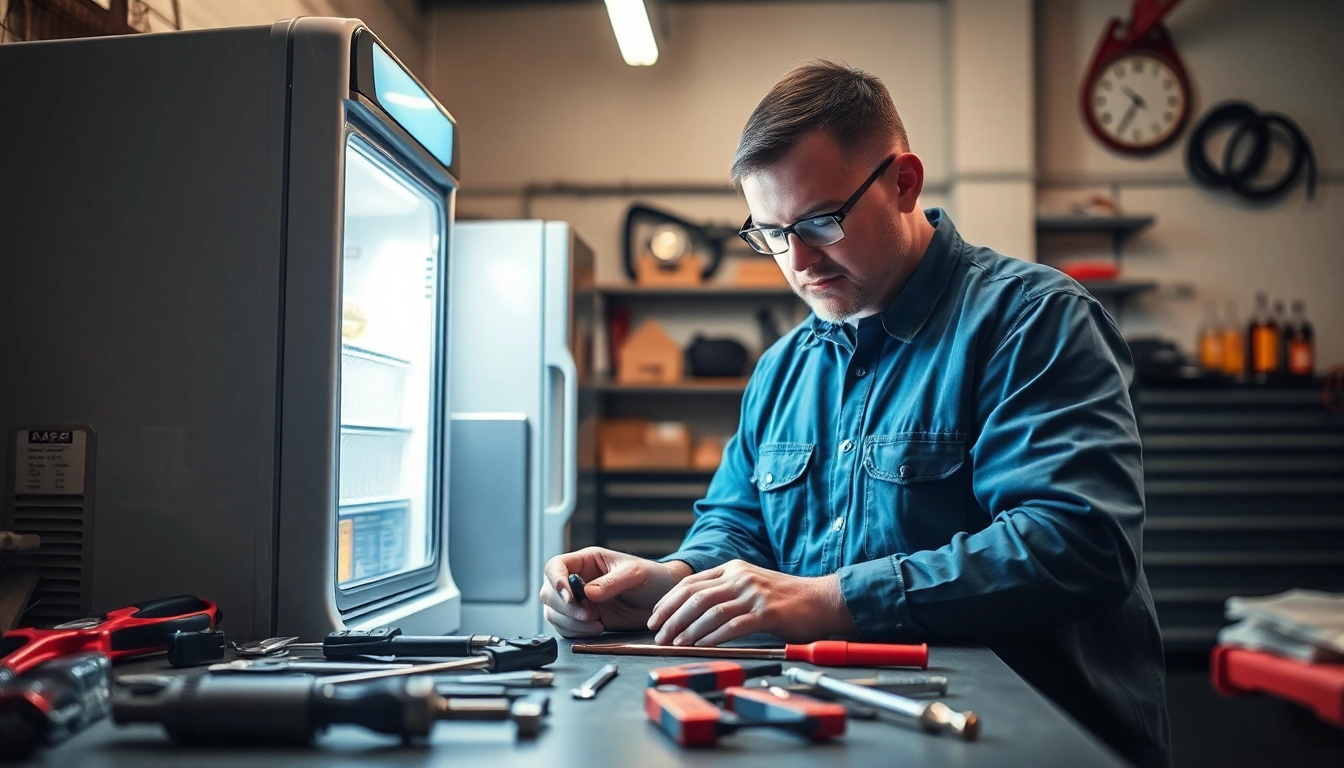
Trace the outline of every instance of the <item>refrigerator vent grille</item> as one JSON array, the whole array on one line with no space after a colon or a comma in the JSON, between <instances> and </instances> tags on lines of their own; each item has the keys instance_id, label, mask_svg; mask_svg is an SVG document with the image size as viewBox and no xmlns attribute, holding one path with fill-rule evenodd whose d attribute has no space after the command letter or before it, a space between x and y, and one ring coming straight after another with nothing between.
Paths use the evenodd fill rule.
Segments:
<instances>
[{"instance_id":1,"label":"refrigerator vent grille","mask_svg":"<svg viewBox=\"0 0 1344 768\"><path fill-rule=\"evenodd\" d=\"M86 553L91 528L88 507L67 502L59 505L18 504L14 507L11 519L11 528L18 533L38 534L41 538L41 546L36 552L18 553L13 558L13 564L20 567L32 567L38 569L39 579L24 617L24 623L35 626L47 626L87 616L89 611L88 568Z\"/></svg>"}]
</instances>

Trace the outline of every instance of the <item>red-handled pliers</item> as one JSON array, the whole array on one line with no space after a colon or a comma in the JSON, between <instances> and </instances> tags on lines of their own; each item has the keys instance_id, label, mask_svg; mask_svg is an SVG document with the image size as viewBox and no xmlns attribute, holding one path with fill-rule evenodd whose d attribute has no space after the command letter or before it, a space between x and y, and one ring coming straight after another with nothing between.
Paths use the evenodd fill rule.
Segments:
<instances>
[{"instance_id":1,"label":"red-handled pliers","mask_svg":"<svg viewBox=\"0 0 1344 768\"><path fill-rule=\"evenodd\" d=\"M222 617L215 603L189 594L153 600L114 610L104 616L81 619L46 629L23 628L4 633L0 640L0 688L15 677L47 661L90 651L102 652L112 660L164 651L173 633L214 630Z\"/></svg>"}]
</instances>

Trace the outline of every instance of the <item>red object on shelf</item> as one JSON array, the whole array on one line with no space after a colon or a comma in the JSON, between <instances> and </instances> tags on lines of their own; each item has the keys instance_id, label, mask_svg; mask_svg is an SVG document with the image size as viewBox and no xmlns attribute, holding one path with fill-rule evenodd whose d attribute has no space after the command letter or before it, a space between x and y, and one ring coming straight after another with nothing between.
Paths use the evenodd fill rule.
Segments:
<instances>
[{"instance_id":1,"label":"red object on shelf","mask_svg":"<svg viewBox=\"0 0 1344 768\"><path fill-rule=\"evenodd\" d=\"M1264 653L1219 645L1213 649L1210 667L1213 688L1225 697L1251 693L1264 693L1307 707L1323 719L1344 729L1344 663L1308 663Z\"/></svg>"},{"instance_id":2,"label":"red object on shelf","mask_svg":"<svg viewBox=\"0 0 1344 768\"><path fill-rule=\"evenodd\" d=\"M1108 280L1118 278L1121 271L1116 264L1109 262L1075 262L1070 264L1065 264L1059 267L1060 271L1080 282L1090 280Z\"/></svg>"}]
</instances>

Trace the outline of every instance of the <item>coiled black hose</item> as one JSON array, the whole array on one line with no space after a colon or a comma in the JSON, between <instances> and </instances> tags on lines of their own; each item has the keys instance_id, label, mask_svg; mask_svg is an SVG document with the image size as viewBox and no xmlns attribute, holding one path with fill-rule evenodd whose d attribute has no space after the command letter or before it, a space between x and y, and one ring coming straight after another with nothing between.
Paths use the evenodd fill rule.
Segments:
<instances>
[{"instance_id":1,"label":"coiled black hose","mask_svg":"<svg viewBox=\"0 0 1344 768\"><path fill-rule=\"evenodd\" d=\"M1294 185L1305 166L1308 199L1314 198L1316 182L1316 163L1310 143L1298 125L1285 115L1272 112L1260 112L1247 102L1229 101L1215 106L1199 122L1192 131L1187 145L1186 162L1188 172L1197 182L1212 188L1227 188L1243 198L1257 202L1271 201L1283 195ZM1289 165L1282 177L1270 183L1256 184L1255 180L1263 170L1275 138L1285 141L1291 154ZM1229 123L1237 123L1223 151L1222 170L1216 169L1208 159L1205 146L1211 133ZM1241 147L1246 140L1252 142L1239 163L1237 159Z\"/></svg>"}]
</instances>

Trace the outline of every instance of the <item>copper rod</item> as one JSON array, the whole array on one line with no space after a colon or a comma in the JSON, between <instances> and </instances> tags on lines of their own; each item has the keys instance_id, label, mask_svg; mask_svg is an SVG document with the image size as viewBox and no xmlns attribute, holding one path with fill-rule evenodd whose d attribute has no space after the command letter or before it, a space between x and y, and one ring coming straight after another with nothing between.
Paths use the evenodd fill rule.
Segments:
<instances>
[{"instance_id":1,"label":"copper rod","mask_svg":"<svg viewBox=\"0 0 1344 768\"><path fill-rule=\"evenodd\" d=\"M674 657L703 657L759 659L786 659L786 649L679 646L649 644L574 644L571 649L574 653Z\"/></svg>"}]
</instances>

